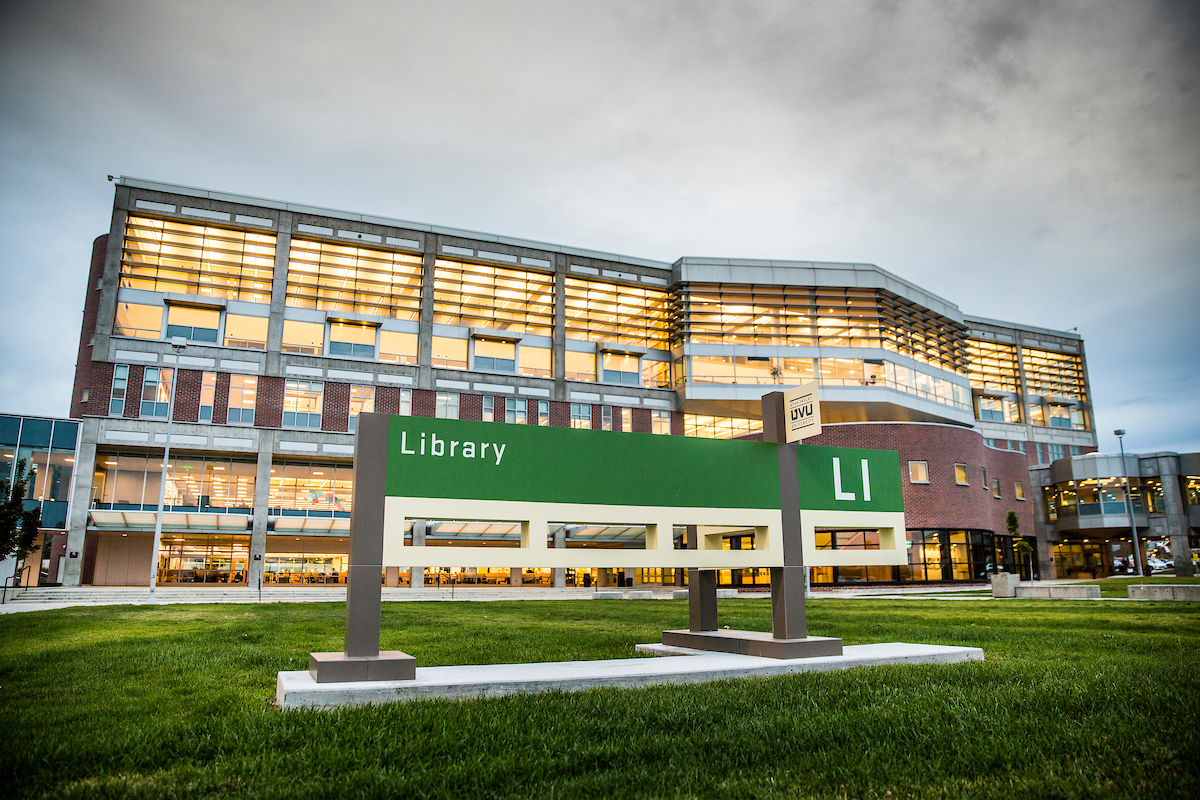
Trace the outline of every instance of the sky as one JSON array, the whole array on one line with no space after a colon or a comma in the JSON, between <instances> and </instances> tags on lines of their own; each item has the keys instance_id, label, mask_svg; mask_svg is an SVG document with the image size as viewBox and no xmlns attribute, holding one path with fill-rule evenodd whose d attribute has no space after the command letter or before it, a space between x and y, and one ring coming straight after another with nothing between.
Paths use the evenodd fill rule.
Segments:
<instances>
[{"instance_id":1,"label":"sky","mask_svg":"<svg viewBox=\"0 0 1200 800\"><path fill-rule=\"evenodd\" d=\"M42 2L0 3L0 411L50 415L67 414L92 240L108 230L114 189L106 175L124 175L671 261L682 255L871 262L957 304L964 313L1060 330L1075 329L1084 338L1101 450L1116 450L1113 428L1124 428L1129 451L1200 451L1200 34L1200 4L1192 2L667 2L179 2Z\"/></svg>"}]
</instances>

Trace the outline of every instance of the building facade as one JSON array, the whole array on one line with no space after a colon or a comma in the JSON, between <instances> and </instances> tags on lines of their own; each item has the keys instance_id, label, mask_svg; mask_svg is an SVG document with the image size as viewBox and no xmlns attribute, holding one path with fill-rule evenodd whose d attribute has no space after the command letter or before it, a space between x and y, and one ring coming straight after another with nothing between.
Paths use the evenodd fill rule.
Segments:
<instances>
[{"instance_id":1,"label":"building facade","mask_svg":"<svg viewBox=\"0 0 1200 800\"><path fill-rule=\"evenodd\" d=\"M1016 511L1022 537L1036 535L1029 467L1096 449L1083 343L1078 335L966 316L954 304L872 265L686 258L671 263L124 178L117 183L110 230L94 243L70 416L81 420L78 459L95 468L75 471L69 531L65 584L145 584L155 562L162 582L268 583L344 581L355 418L365 411L658 434L728 438L761 436L761 394L813 379L820 381L825 431L809 443L898 449L904 469L911 561L907 567L817 571L819 582L980 580L1000 567L1049 576L1055 568L1049 538L1039 536L1037 562L1023 563L1006 528L1007 511ZM413 526L412 541L498 542L514 534L501 526L433 519ZM447 573L472 582L676 582L681 576L659 574L461 574ZM643 530L581 526L553 533L558 546L640 547ZM176 395L162 548L150 553L171 391ZM731 586L765 583L766 575L745 571L720 578ZM418 584L439 574L388 577L391 582ZM728 547L749 546L747 537L730 535ZM864 546L833 536L830 547Z\"/></svg>"}]
</instances>

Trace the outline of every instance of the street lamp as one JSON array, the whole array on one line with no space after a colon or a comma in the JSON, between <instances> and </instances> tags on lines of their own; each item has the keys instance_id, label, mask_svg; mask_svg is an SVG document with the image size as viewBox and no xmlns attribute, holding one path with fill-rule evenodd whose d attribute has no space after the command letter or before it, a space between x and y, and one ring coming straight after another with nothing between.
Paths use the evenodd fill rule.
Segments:
<instances>
[{"instance_id":1,"label":"street lamp","mask_svg":"<svg viewBox=\"0 0 1200 800\"><path fill-rule=\"evenodd\" d=\"M168 406L166 437L160 480L160 490L156 514L155 530L152 548L152 561L149 586L148 603L154 603L157 578L158 561L162 532L164 505L173 418L173 412L179 376L178 372L179 356L187 347L186 337L176 336L171 338L171 346L175 354L174 365L171 378L172 383Z\"/></svg>"},{"instance_id":2,"label":"street lamp","mask_svg":"<svg viewBox=\"0 0 1200 800\"><path fill-rule=\"evenodd\" d=\"M1131 499L1130 484L1127 472L1127 468L1123 446L1124 429L1113 430L1119 441L1125 492L1125 500L1130 521L1135 562L1139 575L1145 578L1145 571L1139 544Z\"/></svg>"}]
</instances>

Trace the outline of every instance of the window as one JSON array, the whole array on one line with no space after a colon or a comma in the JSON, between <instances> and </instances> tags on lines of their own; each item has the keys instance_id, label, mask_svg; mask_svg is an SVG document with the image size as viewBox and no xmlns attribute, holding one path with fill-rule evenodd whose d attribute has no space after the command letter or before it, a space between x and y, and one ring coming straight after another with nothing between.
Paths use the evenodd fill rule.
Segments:
<instances>
[{"instance_id":1,"label":"window","mask_svg":"<svg viewBox=\"0 0 1200 800\"><path fill-rule=\"evenodd\" d=\"M643 387L654 389L668 389L672 388L671 361L653 361L643 358L642 363Z\"/></svg>"},{"instance_id":2,"label":"window","mask_svg":"<svg viewBox=\"0 0 1200 800\"><path fill-rule=\"evenodd\" d=\"M1026 451L1026 442L1023 440L1014 440L1012 443L1016 445L1016 449L1023 453L1027 452Z\"/></svg>"},{"instance_id":3,"label":"window","mask_svg":"<svg viewBox=\"0 0 1200 800\"><path fill-rule=\"evenodd\" d=\"M214 344L218 342L218 330L220 322L220 310L181 306L169 306L167 316L166 338L183 337L190 341Z\"/></svg>"},{"instance_id":4,"label":"window","mask_svg":"<svg viewBox=\"0 0 1200 800\"><path fill-rule=\"evenodd\" d=\"M329 356L347 356L357 358L373 359L375 354L376 328L371 326L349 323L331 322L329 336Z\"/></svg>"},{"instance_id":5,"label":"window","mask_svg":"<svg viewBox=\"0 0 1200 800\"><path fill-rule=\"evenodd\" d=\"M566 334L568 338L629 344L664 350L668 349L668 313L669 294L664 291L567 277L565 282Z\"/></svg>"},{"instance_id":6,"label":"window","mask_svg":"<svg viewBox=\"0 0 1200 800\"><path fill-rule=\"evenodd\" d=\"M910 483L929 483L928 475L927 462L923 461L910 461L909 465Z\"/></svg>"},{"instance_id":7,"label":"window","mask_svg":"<svg viewBox=\"0 0 1200 800\"><path fill-rule=\"evenodd\" d=\"M311 323L284 319L283 331L282 351L287 352L314 355L321 355L323 351L325 330L325 325L318 323Z\"/></svg>"},{"instance_id":8,"label":"window","mask_svg":"<svg viewBox=\"0 0 1200 800\"><path fill-rule=\"evenodd\" d=\"M549 426L550 422L550 416L549 401L538 401L538 415L537 422L538 426Z\"/></svg>"},{"instance_id":9,"label":"window","mask_svg":"<svg viewBox=\"0 0 1200 800\"><path fill-rule=\"evenodd\" d=\"M372 413L375 409L375 386L357 385L352 384L351 388L349 409L348 432L356 431L357 416L361 413Z\"/></svg>"},{"instance_id":10,"label":"window","mask_svg":"<svg viewBox=\"0 0 1200 800\"><path fill-rule=\"evenodd\" d=\"M1016 499L1022 501L1026 500L1023 483L1021 482L1014 482L1014 495Z\"/></svg>"},{"instance_id":11,"label":"window","mask_svg":"<svg viewBox=\"0 0 1200 800\"><path fill-rule=\"evenodd\" d=\"M480 370L487 370L513 373L516 369L516 344L506 341L498 341L476 338L474 342L474 368Z\"/></svg>"},{"instance_id":12,"label":"window","mask_svg":"<svg viewBox=\"0 0 1200 800\"><path fill-rule=\"evenodd\" d=\"M406 364L416 364L418 359L418 339L417 334L384 330L380 332L380 349L379 360L387 362Z\"/></svg>"},{"instance_id":13,"label":"window","mask_svg":"<svg viewBox=\"0 0 1200 800\"><path fill-rule=\"evenodd\" d=\"M229 406L227 414L227 424L253 425L254 420L254 412L256 400L257 378L253 376L232 375L230 379Z\"/></svg>"},{"instance_id":14,"label":"window","mask_svg":"<svg viewBox=\"0 0 1200 800\"><path fill-rule=\"evenodd\" d=\"M639 357L635 355L605 352L602 359L603 365L603 381L611 383L617 383L638 386L641 382Z\"/></svg>"},{"instance_id":15,"label":"window","mask_svg":"<svg viewBox=\"0 0 1200 800\"><path fill-rule=\"evenodd\" d=\"M564 353L565 361L565 379L572 380L594 382L596 378L595 371L595 353L568 351Z\"/></svg>"},{"instance_id":16,"label":"window","mask_svg":"<svg viewBox=\"0 0 1200 800\"><path fill-rule=\"evenodd\" d=\"M987 472L986 468L981 468L982 478L981 484L986 492L988 488L988 479Z\"/></svg>"},{"instance_id":17,"label":"window","mask_svg":"<svg viewBox=\"0 0 1200 800\"><path fill-rule=\"evenodd\" d=\"M323 382L287 380L285 384L285 392L283 416L283 426L290 427L320 429L323 404Z\"/></svg>"},{"instance_id":18,"label":"window","mask_svg":"<svg viewBox=\"0 0 1200 800\"><path fill-rule=\"evenodd\" d=\"M437 418L452 419L459 419L459 395L456 393L442 392L438 392L436 398L435 415Z\"/></svg>"},{"instance_id":19,"label":"window","mask_svg":"<svg viewBox=\"0 0 1200 800\"><path fill-rule=\"evenodd\" d=\"M114 369L109 412L109 416L123 416L125 403L129 369L128 365L115 365Z\"/></svg>"},{"instance_id":20,"label":"window","mask_svg":"<svg viewBox=\"0 0 1200 800\"><path fill-rule=\"evenodd\" d=\"M854 386L863 384L863 361L858 359L834 358L821 358L820 363L820 381L822 385L835 385Z\"/></svg>"},{"instance_id":21,"label":"window","mask_svg":"<svg viewBox=\"0 0 1200 800\"><path fill-rule=\"evenodd\" d=\"M1000 482L998 478L992 478L992 493L994 498L999 499L1001 498L1000 487Z\"/></svg>"},{"instance_id":22,"label":"window","mask_svg":"<svg viewBox=\"0 0 1200 800\"><path fill-rule=\"evenodd\" d=\"M527 403L526 399L510 398L505 399L505 422L512 424L527 424Z\"/></svg>"},{"instance_id":23,"label":"window","mask_svg":"<svg viewBox=\"0 0 1200 800\"><path fill-rule=\"evenodd\" d=\"M968 373L972 387L980 390L1014 395L1020 393L1019 371L1016 346L1012 345L982 340L970 339L967 344L968 362Z\"/></svg>"},{"instance_id":24,"label":"window","mask_svg":"<svg viewBox=\"0 0 1200 800\"><path fill-rule=\"evenodd\" d=\"M612 407L605 404L602 408L602 422L601 429L604 430L609 431L613 430Z\"/></svg>"},{"instance_id":25,"label":"window","mask_svg":"<svg viewBox=\"0 0 1200 800\"><path fill-rule=\"evenodd\" d=\"M591 406L587 404L571 403L571 428L591 428Z\"/></svg>"},{"instance_id":26,"label":"window","mask_svg":"<svg viewBox=\"0 0 1200 800\"><path fill-rule=\"evenodd\" d=\"M199 421L204 422L212 422L213 410L215 400L216 378L216 373L212 372L203 372L202 376L200 394L200 402L198 416Z\"/></svg>"},{"instance_id":27,"label":"window","mask_svg":"<svg viewBox=\"0 0 1200 800\"><path fill-rule=\"evenodd\" d=\"M994 448L997 446L995 438L986 438L986 436L983 440L985 446Z\"/></svg>"},{"instance_id":28,"label":"window","mask_svg":"<svg viewBox=\"0 0 1200 800\"><path fill-rule=\"evenodd\" d=\"M551 350L547 348L522 344L519 350L519 371L521 375L548 378L552 376L551 367Z\"/></svg>"},{"instance_id":29,"label":"window","mask_svg":"<svg viewBox=\"0 0 1200 800\"><path fill-rule=\"evenodd\" d=\"M1029 424L1039 426L1047 426L1044 409L1042 405L1038 403L1028 405L1028 418Z\"/></svg>"},{"instance_id":30,"label":"window","mask_svg":"<svg viewBox=\"0 0 1200 800\"><path fill-rule=\"evenodd\" d=\"M412 416L412 389L401 389L399 392L399 405L398 414L402 416Z\"/></svg>"},{"instance_id":31,"label":"window","mask_svg":"<svg viewBox=\"0 0 1200 800\"><path fill-rule=\"evenodd\" d=\"M1049 444L1049 458L1051 462L1065 458L1065 447L1060 444Z\"/></svg>"},{"instance_id":32,"label":"window","mask_svg":"<svg viewBox=\"0 0 1200 800\"><path fill-rule=\"evenodd\" d=\"M292 307L365 314L372 316L411 320L418 320L421 301L422 256L326 242L310 241L292 238L287 276L286 305Z\"/></svg>"},{"instance_id":33,"label":"window","mask_svg":"<svg viewBox=\"0 0 1200 800\"><path fill-rule=\"evenodd\" d=\"M482 399L482 421L487 422L495 422L494 397L490 396L484 396Z\"/></svg>"},{"instance_id":34,"label":"window","mask_svg":"<svg viewBox=\"0 0 1200 800\"><path fill-rule=\"evenodd\" d=\"M964 464L955 463L955 471L956 483L959 485L969 485L967 466Z\"/></svg>"},{"instance_id":35,"label":"window","mask_svg":"<svg viewBox=\"0 0 1200 800\"><path fill-rule=\"evenodd\" d=\"M264 350L267 342L268 321L267 317L255 317L231 314L226 313L224 346Z\"/></svg>"},{"instance_id":36,"label":"window","mask_svg":"<svg viewBox=\"0 0 1200 800\"><path fill-rule=\"evenodd\" d=\"M631 413L629 409L621 407L616 407L614 416L618 429L625 432L630 432L632 428L631 423Z\"/></svg>"},{"instance_id":37,"label":"window","mask_svg":"<svg viewBox=\"0 0 1200 800\"><path fill-rule=\"evenodd\" d=\"M651 410L652 433L656 434L669 435L671 431L670 428L670 412L663 410Z\"/></svg>"},{"instance_id":38,"label":"window","mask_svg":"<svg viewBox=\"0 0 1200 800\"><path fill-rule=\"evenodd\" d=\"M434 307L434 324L479 327L552 337L554 321L554 275L518 269L475 264L440 258L435 263Z\"/></svg>"},{"instance_id":39,"label":"window","mask_svg":"<svg viewBox=\"0 0 1200 800\"><path fill-rule=\"evenodd\" d=\"M1078 456L1082 454L1081 446L1071 445L1069 451L1071 456Z\"/></svg>"},{"instance_id":40,"label":"window","mask_svg":"<svg viewBox=\"0 0 1200 800\"><path fill-rule=\"evenodd\" d=\"M162 323L163 307L159 305L146 305L127 303L118 303L116 309L113 330L113 335L145 339L159 339L162 332Z\"/></svg>"},{"instance_id":41,"label":"window","mask_svg":"<svg viewBox=\"0 0 1200 800\"><path fill-rule=\"evenodd\" d=\"M274 235L228 229L211 226L130 216L127 220L120 269L120 286L131 288L212 297L220 297L262 304L270 303L276 240Z\"/></svg>"},{"instance_id":42,"label":"window","mask_svg":"<svg viewBox=\"0 0 1200 800\"><path fill-rule=\"evenodd\" d=\"M1057 404L1049 404L1048 409L1049 427L1070 429L1072 427L1071 418L1071 411L1069 407Z\"/></svg>"},{"instance_id":43,"label":"window","mask_svg":"<svg viewBox=\"0 0 1200 800\"><path fill-rule=\"evenodd\" d=\"M447 337L432 336L432 365L456 369L467 369L467 340Z\"/></svg>"},{"instance_id":44,"label":"window","mask_svg":"<svg viewBox=\"0 0 1200 800\"><path fill-rule=\"evenodd\" d=\"M762 432L762 424L761 420L700 415L684 414L684 432L686 436L701 438L710 438L725 439L742 437L748 435Z\"/></svg>"},{"instance_id":45,"label":"window","mask_svg":"<svg viewBox=\"0 0 1200 800\"><path fill-rule=\"evenodd\" d=\"M144 372L140 412L140 417L167 419L171 394L172 369L160 368L146 368Z\"/></svg>"}]
</instances>

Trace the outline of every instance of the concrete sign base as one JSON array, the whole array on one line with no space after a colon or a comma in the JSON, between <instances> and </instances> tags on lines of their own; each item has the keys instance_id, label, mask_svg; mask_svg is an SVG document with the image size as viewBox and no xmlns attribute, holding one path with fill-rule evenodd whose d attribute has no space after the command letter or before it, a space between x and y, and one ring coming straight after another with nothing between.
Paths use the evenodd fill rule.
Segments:
<instances>
[{"instance_id":1,"label":"concrete sign base","mask_svg":"<svg viewBox=\"0 0 1200 800\"><path fill-rule=\"evenodd\" d=\"M380 651L377 656L353 657L341 652L316 652L310 653L308 673L316 683L325 683L384 680L384 681L415 679L416 663L415 658L400 651Z\"/></svg>"},{"instance_id":2,"label":"concrete sign base","mask_svg":"<svg viewBox=\"0 0 1200 800\"><path fill-rule=\"evenodd\" d=\"M985 660L981 648L897 643L846 646L842 655L794 659L777 659L735 654L702 652L656 644L638 645L638 649L649 654L679 656L667 658L638 658L590 661L456 666L417 668L414 680L376 681L369 680L341 683L317 683L309 672L298 671L278 673L276 703L280 708L330 708L439 698L458 699L554 691L577 691L601 687L638 687L655 685L684 684L815 671L827 671L866 666L919 663L955 663Z\"/></svg>"},{"instance_id":3,"label":"concrete sign base","mask_svg":"<svg viewBox=\"0 0 1200 800\"><path fill-rule=\"evenodd\" d=\"M838 638L811 636L789 639L776 639L768 632L760 632L723 629L712 631L668 630L663 632L663 645L686 648L694 650L731 653L779 659L793 659L823 656L839 656L843 654L842 640Z\"/></svg>"}]
</instances>

